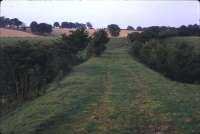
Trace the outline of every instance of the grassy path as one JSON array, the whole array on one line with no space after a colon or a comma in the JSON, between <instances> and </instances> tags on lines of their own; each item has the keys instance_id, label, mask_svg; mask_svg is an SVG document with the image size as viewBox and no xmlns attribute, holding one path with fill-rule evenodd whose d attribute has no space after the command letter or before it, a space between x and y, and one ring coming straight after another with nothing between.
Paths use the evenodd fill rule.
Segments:
<instances>
[{"instance_id":1,"label":"grassy path","mask_svg":"<svg viewBox=\"0 0 200 134\"><path fill-rule=\"evenodd\" d=\"M49 87L49 91L46 95L26 104L14 112L9 114L0 120L0 131L4 134L196 134L200 133L200 86L179 83L171 81L134 60L128 54L127 47L123 46L118 40L118 44L116 44L116 39L109 44L109 49L102 57L90 59L89 61L76 67L73 72L59 83L59 85L53 84Z\"/></svg>"}]
</instances>

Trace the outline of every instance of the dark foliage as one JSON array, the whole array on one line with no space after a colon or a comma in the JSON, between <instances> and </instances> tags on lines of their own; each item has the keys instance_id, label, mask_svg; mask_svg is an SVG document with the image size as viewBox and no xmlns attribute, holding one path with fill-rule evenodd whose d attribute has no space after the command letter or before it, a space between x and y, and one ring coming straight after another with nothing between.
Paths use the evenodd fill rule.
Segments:
<instances>
[{"instance_id":1,"label":"dark foliage","mask_svg":"<svg viewBox=\"0 0 200 134\"><path fill-rule=\"evenodd\" d=\"M88 54L89 58L91 56L99 56L103 53L106 48L105 44L108 43L109 40L107 32L105 30L101 29L94 33L94 36L88 48Z\"/></svg>"},{"instance_id":2,"label":"dark foliage","mask_svg":"<svg viewBox=\"0 0 200 134\"><path fill-rule=\"evenodd\" d=\"M142 31L144 29L140 26L139 26L135 29L138 31Z\"/></svg>"},{"instance_id":3,"label":"dark foliage","mask_svg":"<svg viewBox=\"0 0 200 134\"><path fill-rule=\"evenodd\" d=\"M86 24L80 23L66 22L62 22L61 25L62 28L71 28L82 29L86 29L86 27L87 29Z\"/></svg>"},{"instance_id":4,"label":"dark foliage","mask_svg":"<svg viewBox=\"0 0 200 134\"><path fill-rule=\"evenodd\" d=\"M130 26L129 27L128 25L127 30L134 30L134 27Z\"/></svg>"},{"instance_id":5,"label":"dark foliage","mask_svg":"<svg viewBox=\"0 0 200 134\"><path fill-rule=\"evenodd\" d=\"M31 30L31 32L36 33L38 31L37 28L38 23L36 21L32 21L34 22L31 22L30 26Z\"/></svg>"},{"instance_id":6,"label":"dark foliage","mask_svg":"<svg viewBox=\"0 0 200 134\"><path fill-rule=\"evenodd\" d=\"M74 65L78 64L83 60L78 58L77 52L81 51L88 45L89 39L87 33L83 30L78 30L73 32L71 36L67 37L63 37L59 39L52 45L46 44L41 44L40 42L34 43L29 42L31 41L20 41L15 44L9 45L5 45L1 44L0 51L0 100L0 104L7 104L9 100L11 102L19 100L25 100L33 98L41 95L45 93L45 86L53 80L62 78L65 74L69 72Z\"/></svg>"},{"instance_id":7,"label":"dark foliage","mask_svg":"<svg viewBox=\"0 0 200 134\"><path fill-rule=\"evenodd\" d=\"M44 23L41 23L37 25L37 29L39 33L43 34L47 33L51 33L52 31L52 26L48 24Z\"/></svg>"},{"instance_id":8,"label":"dark foliage","mask_svg":"<svg viewBox=\"0 0 200 134\"><path fill-rule=\"evenodd\" d=\"M52 32L52 26L48 24L44 23L42 23L38 24L38 23L34 21L30 24L31 30L32 32L38 34L47 34Z\"/></svg>"},{"instance_id":9,"label":"dark foliage","mask_svg":"<svg viewBox=\"0 0 200 134\"><path fill-rule=\"evenodd\" d=\"M0 17L0 27L13 27L20 28L18 27L22 26L23 22L21 21L17 18L9 19L11 18Z\"/></svg>"},{"instance_id":10,"label":"dark foliage","mask_svg":"<svg viewBox=\"0 0 200 134\"><path fill-rule=\"evenodd\" d=\"M54 25L52 26L56 27L60 27L60 26L59 22L54 22Z\"/></svg>"},{"instance_id":11,"label":"dark foliage","mask_svg":"<svg viewBox=\"0 0 200 134\"><path fill-rule=\"evenodd\" d=\"M178 34L181 36L200 36L200 26L195 24L196 25L183 26L179 27L178 30Z\"/></svg>"},{"instance_id":12,"label":"dark foliage","mask_svg":"<svg viewBox=\"0 0 200 134\"><path fill-rule=\"evenodd\" d=\"M84 49L87 47L90 40L88 33L88 32L83 29L77 29L76 31L72 31L72 33L68 36L64 35L62 36L63 40L63 41L67 43L67 46L72 53L76 53L75 54Z\"/></svg>"},{"instance_id":13,"label":"dark foliage","mask_svg":"<svg viewBox=\"0 0 200 134\"><path fill-rule=\"evenodd\" d=\"M190 25L188 26L182 26L178 28L168 27L162 27L154 26L152 27L144 28L142 33L132 33L128 35L128 39L131 44L131 54L138 58L140 61L152 68L162 73L168 77L172 79L184 82L195 83L200 83L200 51L193 48L193 46L187 43L181 43L177 42L176 44L170 44L160 43L161 40L165 38L177 36L199 36L200 34L200 27L197 25Z\"/></svg>"},{"instance_id":14,"label":"dark foliage","mask_svg":"<svg viewBox=\"0 0 200 134\"><path fill-rule=\"evenodd\" d=\"M91 23L89 22L87 22L86 25L88 29L92 29L93 27Z\"/></svg>"},{"instance_id":15,"label":"dark foliage","mask_svg":"<svg viewBox=\"0 0 200 134\"><path fill-rule=\"evenodd\" d=\"M119 36L120 32L120 27L119 26L115 24L110 24L112 25L108 25L108 29L111 35L116 37Z\"/></svg>"},{"instance_id":16,"label":"dark foliage","mask_svg":"<svg viewBox=\"0 0 200 134\"><path fill-rule=\"evenodd\" d=\"M193 46L186 43L166 44L159 43L161 42L157 40L151 40L145 43L144 43L136 41L133 42L132 45L130 52L136 57L143 63L156 70L162 73L166 76L174 80L191 83L200 83L200 51L195 50Z\"/></svg>"}]
</instances>

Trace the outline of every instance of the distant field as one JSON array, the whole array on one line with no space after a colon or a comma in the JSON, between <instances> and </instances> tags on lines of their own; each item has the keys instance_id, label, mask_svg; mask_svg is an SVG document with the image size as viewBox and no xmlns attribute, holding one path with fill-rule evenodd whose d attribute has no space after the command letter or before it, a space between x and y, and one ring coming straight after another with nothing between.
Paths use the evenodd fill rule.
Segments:
<instances>
[{"instance_id":1,"label":"distant field","mask_svg":"<svg viewBox=\"0 0 200 134\"><path fill-rule=\"evenodd\" d=\"M53 29L52 35L54 36L58 36L62 34L64 34L69 35L70 33L70 31L74 31L76 29L71 29L63 28L61 29ZM139 32L140 31L128 30L121 30L120 33L119 38L126 37L127 37L129 33L135 32ZM93 35L96 30L97 29L87 29L88 32L90 36ZM110 34L109 35L111 38Z\"/></svg>"},{"instance_id":2,"label":"distant field","mask_svg":"<svg viewBox=\"0 0 200 134\"><path fill-rule=\"evenodd\" d=\"M71 73L58 83L52 83L49 87L47 94L27 103L13 112L8 114L0 119L0 130L2 134L199 134L200 132L200 86L198 85L186 84L173 81L166 78L133 59L128 53L128 48L124 42L124 39L117 39L113 38L108 44L108 48L101 58L92 58L86 62L74 68L73 72Z\"/></svg>"},{"instance_id":3,"label":"distant field","mask_svg":"<svg viewBox=\"0 0 200 134\"><path fill-rule=\"evenodd\" d=\"M9 37L40 37L42 36L35 35L30 32L26 32L10 29L0 28L0 38ZM49 36L59 36L63 34L69 35L71 32L72 31L76 30L77 29L72 29L64 28L58 29L54 28L52 32ZM120 38L127 37L129 33L135 32L139 32L140 31L128 30L121 30L120 35L118 37ZM92 36L96 30L97 29L87 29L88 32L90 36ZM111 38L111 35L109 33L108 31L108 33ZM31 29L27 30L30 31L30 30Z\"/></svg>"},{"instance_id":4,"label":"distant field","mask_svg":"<svg viewBox=\"0 0 200 134\"><path fill-rule=\"evenodd\" d=\"M0 28L0 38L3 37L36 37L38 36L31 33L21 31L15 30L10 29Z\"/></svg>"}]
</instances>

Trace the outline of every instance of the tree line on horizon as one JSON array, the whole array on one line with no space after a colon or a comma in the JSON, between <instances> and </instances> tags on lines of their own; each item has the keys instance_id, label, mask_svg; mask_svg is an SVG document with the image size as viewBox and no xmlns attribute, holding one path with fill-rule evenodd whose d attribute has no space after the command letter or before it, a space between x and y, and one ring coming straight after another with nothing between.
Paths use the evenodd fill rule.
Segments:
<instances>
[{"instance_id":1,"label":"tree line on horizon","mask_svg":"<svg viewBox=\"0 0 200 134\"><path fill-rule=\"evenodd\" d=\"M65 28L84 29L93 29L93 25L89 22L87 22L87 24L75 22L77 23L69 22L65 21L60 23L55 21L53 25L45 23L37 23L36 21L32 21L30 25L31 31L36 34L47 34L51 33L53 28ZM193 25L189 25L187 26L183 25L179 27L173 27L161 26L144 27L138 26L137 28L133 28L135 27L129 25L126 29L128 30L145 31L145 30L150 28L154 28L155 31L159 29L158 28L156 29L156 27L160 27L159 28L160 29L164 29L162 31L173 34L186 36L196 33L195 35L199 35L199 25L195 24ZM1 17L0 18L0 27L3 27L14 28L26 31L27 30L25 24L17 18L10 19L3 16ZM116 24L111 24L106 27L112 36L119 36L119 35L121 28ZM160 33L165 35L167 33Z\"/></svg>"},{"instance_id":2,"label":"tree line on horizon","mask_svg":"<svg viewBox=\"0 0 200 134\"><path fill-rule=\"evenodd\" d=\"M32 32L36 34L46 34L44 33L48 34L51 33L53 28L62 28L77 29L93 29L93 27L91 23L89 22L85 23L87 24L81 23L75 22L77 23L69 22L62 22L61 24L58 22L54 22L53 26L49 24L45 23L37 23L36 21L32 21L30 25L31 31Z\"/></svg>"},{"instance_id":3,"label":"tree line on horizon","mask_svg":"<svg viewBox=\"0 0 200 134\"><path fill-rule=\"evenodd\" d=\"M24 26L25 28L25 24L17 18L12 18L14 19L7 18L3 16L0 16L0 28L3 27L9 27L13 28L11 27L15 28L19 28L20 26Z\"/></svg>"}]
</instances>

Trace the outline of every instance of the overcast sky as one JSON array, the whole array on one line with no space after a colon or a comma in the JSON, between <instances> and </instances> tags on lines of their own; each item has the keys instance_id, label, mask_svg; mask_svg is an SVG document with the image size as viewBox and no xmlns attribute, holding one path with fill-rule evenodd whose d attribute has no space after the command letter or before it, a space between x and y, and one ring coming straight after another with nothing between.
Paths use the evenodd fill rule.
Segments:
<instances>
[{"instance_id":1,"label":"overcast sky","mask_svg":"<svg viewBox=\"0 0 200 134\"><path fill-rule=\"evenodd\" d=\"M84 0L80 1L76 0L59 0L43 1L37 0L33 1L21 0L4 0L2 3L2 16L5 16L11 18L17 17L28 25L31 21L35 20L39 22L45 22L53 24L56 21L60 22L64 21L81 22L86 23L84 22L90 21L94 26L99 28L104 27L112 23L118 24L120 27L125 28L129 25L135 26L151 26L155 25L176 26L192 24L198 23L198 18L200 12L198 8L198 1L162 1L151 1L145 0L141 1L135 0L89 0Z\"/></svg>"}]
</instances>

